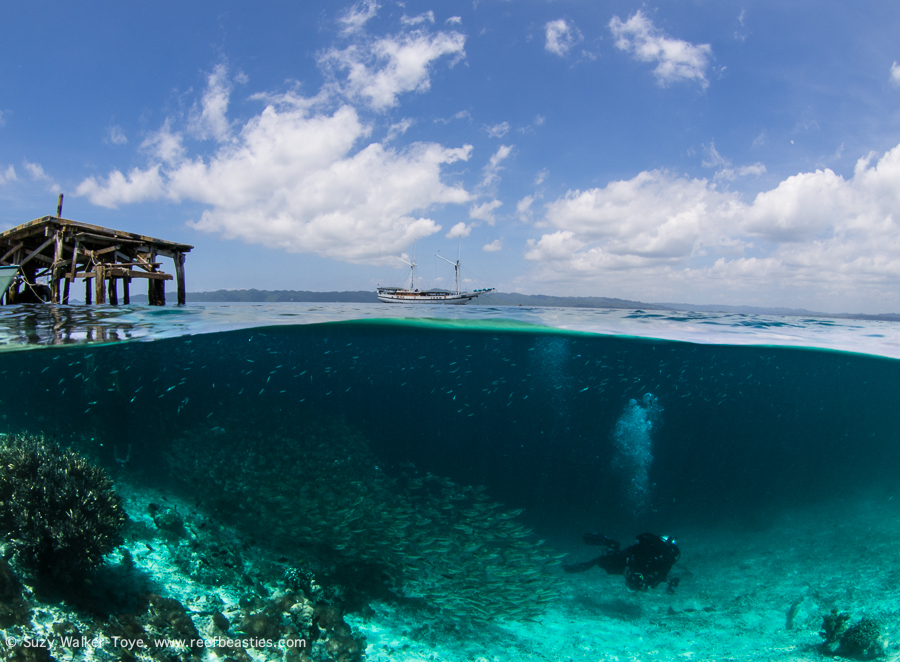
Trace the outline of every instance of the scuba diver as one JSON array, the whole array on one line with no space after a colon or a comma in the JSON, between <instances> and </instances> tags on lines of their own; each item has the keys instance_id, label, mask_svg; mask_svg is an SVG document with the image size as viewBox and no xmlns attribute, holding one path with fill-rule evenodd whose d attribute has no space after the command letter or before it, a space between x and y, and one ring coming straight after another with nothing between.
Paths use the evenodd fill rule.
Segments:
<instances>
[{"instance_id":1,"label":"scuba diver","mask_svg":"<svg viewBox=\"0 0 900 662\"><path fill-rule=\"evenodd\" d=\"M625 576L626 585L633 590L644 590L654 588L667 579L667 575L680 556L680 551L674 538L647 533L643 533L637 536L637 542L623 550L620 549L620 543L607 536L595 533L586 533L583 538L586 544L604 547L603 553L593 560L562 566L568 573L583 572L597 565L609 574L621 574ZM678 582L676 577L669 581L668 592L673 591Z\"/></svg>"}]
</instances>

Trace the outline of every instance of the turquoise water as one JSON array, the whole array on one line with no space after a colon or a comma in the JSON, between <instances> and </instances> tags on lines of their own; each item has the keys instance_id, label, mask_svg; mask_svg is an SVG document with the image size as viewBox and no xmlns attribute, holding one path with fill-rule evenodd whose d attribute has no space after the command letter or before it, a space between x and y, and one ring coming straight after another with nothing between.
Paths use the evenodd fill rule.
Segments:
<instances>
[{"instance_id":1,"label":"turquoise water","mask_svg":"<svg viewBox=\"0 0 900 662\"><path fill-rule=\"evenodd\" d=\"M286 563L378 567L390 589L454 616L531 618L558 598L558 553L538 537L577 549L583 531L605 530L625 539L641 531L672 532L700 527L757 526L789 509L844 498L892 498L900 481L898 332L892 323L706 314L649 314L637 311L464 307L414 310L375 305L245 305L150 308L4 308L0 317L0 419L3 431L40 433L74 446L129 482L193 500L196 508L252 536L250 544L270 550ZM508 594L490 599L482 595L491 575ZM452 559L436 581L427 557ZM482 578L473 586L454 578L460 566ZM358 578L344 580L367 597L377 590ZM471 528L478 517L493 522L490 529Z\"/></svg>"},{"instance_id":2,"label":"turquoise water","mask_svg":"<svg viewBox=\"0 0 900 662\"><path fill-rule=\"evenodd\" d=\"M62 436L91 434L99 457L112 465L114 446L131 443L134 464L161 471L167 444L181 434L224 427L240 452L240 429L259 431L309 417L343 421L361 431L387 467L407 462L465 484L486 485L499 500L525 509L536 522L590 520L594 511L652 528L689 518L742 516L762 507L833 492L891 485L898 477L900 408L895 405L900 363L891 358L798 347L803 339L824 345L821 330L841 328L825 341L848 345L850 332L874 340L886 324L702 315L667 317L630 312L453 308L453 318L403 318L391 306L301 306L279 305L132 309L127 314L66 322L73 338L140 338L153 341L57 346L42 351L6 352L1 357L3 421L9 431L24 429ZM652 458L644 459L651 486L641 504L629 504L626 484L633 476L616 465L615 427L630 402L649 393L656 397L661 413L649 435ZM702 338L702 324L735 343L713 345L635 336L639 333L667 335L675 323L690 324L683 337ZM39 323L28 332L18 317L14 336L48 342L53 329ZM635 334L614 336L587 332L596 321ZM871 342L860 349L892 351L892 346ZM122 434L145 425L153 434ZM761 340L792 345L748 346ZM567 322L570 329L541 325Z\"/></svg>"}]
</instances>

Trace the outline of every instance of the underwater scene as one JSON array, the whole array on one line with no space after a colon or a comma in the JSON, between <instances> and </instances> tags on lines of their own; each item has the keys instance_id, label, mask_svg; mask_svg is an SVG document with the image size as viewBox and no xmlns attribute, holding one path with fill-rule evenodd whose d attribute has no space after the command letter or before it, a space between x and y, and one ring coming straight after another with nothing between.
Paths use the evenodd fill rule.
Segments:
<instances>
[{"instance_id":1,"label":"underwater scene","mask_svg":"<svg viewBox=\"0 0 900 662\"><path fill-rule=\"evenodd\" d=\"M511 661L896 659L900 557L900 335L892 323L695 313L472 307L410 309L376 304L192 305L178 308L16 306L0 310L0 645L7 660L132 660L241 662L278 660Z\"/></svg>"}]
</instances>

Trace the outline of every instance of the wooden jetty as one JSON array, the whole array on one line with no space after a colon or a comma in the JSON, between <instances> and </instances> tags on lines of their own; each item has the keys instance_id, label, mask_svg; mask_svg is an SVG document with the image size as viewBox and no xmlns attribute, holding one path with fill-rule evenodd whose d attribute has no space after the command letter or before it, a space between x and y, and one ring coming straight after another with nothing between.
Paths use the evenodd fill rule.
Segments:
<instances>
[{"instance_id":1,"label":"wooden jetty","mask_svg":"<svg viewBox=\"0 0 900 662\"><path fill-rule=\"evenodd\" d=\"M38 278L49 278L49 302L68 304L70 285L78 278L85 283L85 303L118 304L118 281L122 282L123 304L130 304L130 286L132 279L147 279L149 305L165 305L165 281L174 279L172 275L161 271L160 257L171 258L174 264L178 304L185 304L185 281L184 270L185 256L193 246L61 218L61 197L57 216L46 216L17 226L0 234L0 265L19 265L25 283L10 286L5 298L9 304L32 300Z\"/></svg>"}]
</instances>

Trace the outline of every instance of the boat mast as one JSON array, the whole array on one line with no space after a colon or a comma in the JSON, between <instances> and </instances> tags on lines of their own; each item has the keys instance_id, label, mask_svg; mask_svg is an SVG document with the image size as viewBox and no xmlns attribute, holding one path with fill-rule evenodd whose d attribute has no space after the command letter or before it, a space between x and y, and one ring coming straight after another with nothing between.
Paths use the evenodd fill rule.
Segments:
<instances>
[{"instance_id":1,"label":"boat mast","mask_svg":"<svg viewBox=\"0 0 900 662\"><path fill-rule=\"evenodd\" d=\"M415 292L416 270L417 265L416 260L416 255L417 241L414 244L414 254L412 262L408 262L399 257L393 256L411 268L411 281L410 290Z\"/></svg>"},{"instance_id":2,"label":"boat mast","mask_svg":"<svg viewBox=\"0 0 900 662\"><path fill-rule=\"evenodd\" d=\"M460 295L460 266L461 244L461 237L459 241L458 253L458 257L455 263L447 259L440 255L435 255L438 257L449 263L454 265L455 269L456 295Z\"/></svg>"}]
</instances>

